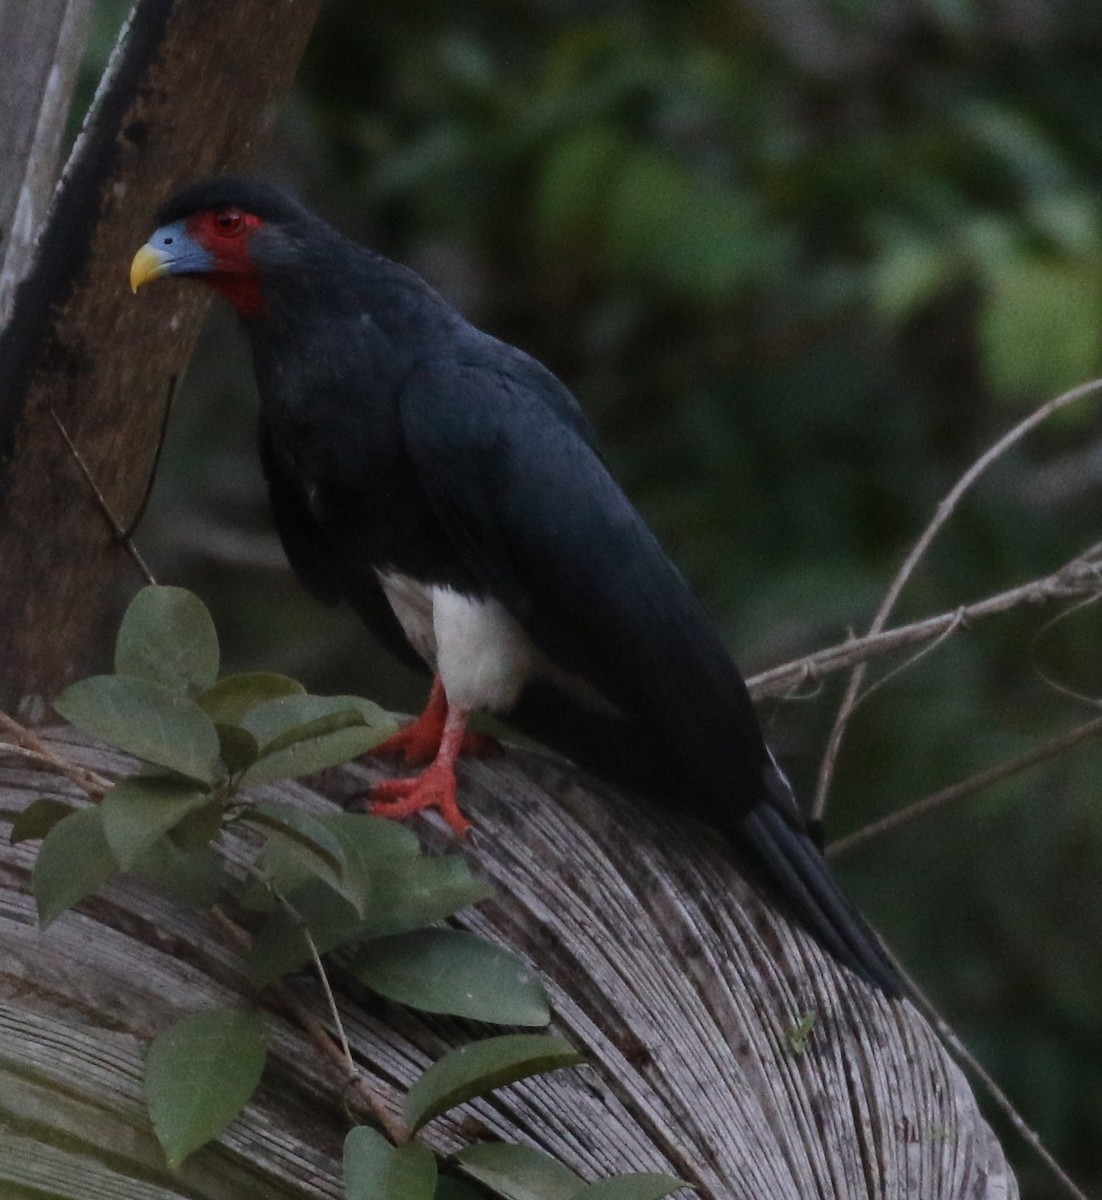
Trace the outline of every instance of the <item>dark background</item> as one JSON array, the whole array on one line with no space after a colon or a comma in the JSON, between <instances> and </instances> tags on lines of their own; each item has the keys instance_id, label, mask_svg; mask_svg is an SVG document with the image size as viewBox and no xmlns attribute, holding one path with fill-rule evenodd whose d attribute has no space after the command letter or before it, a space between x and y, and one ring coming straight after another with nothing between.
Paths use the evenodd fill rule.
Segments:
<instances>
[{"instance_id":1,"label":"dark background","mask_svg":"<svg viewBox=\"0 0 1102 1200\"><path fill-rule=\"evenodd\" d=\"M954 480L992 441L1043 400L1098 373L1102 354L1102 8L1092 0L753 0L650 3L330 0L263 169L353 236L417 268L478 324L538 355L574 388L596 421L619 478L703 595L748 674L864 630L899 563ZM1090 744L839 861L839 874L902 959L1080 1183L1102 1188L1102 750ZM161 471L138 541L160 580L194 588L214 610L229 666L285 669L318 691L353 690L409 710L424 692L369 643L350 614L314 605L290 578L268 521L253 444L254 398L247 353L228 312L214 313L175 409ZM1093 714L1100 687L1098 612L1086 604L1049 626L1057 608L1023 610L955 637L877 691L859 710L843 747L828 820L835 836L1028 748ZM1070 408L998 463L956 514L903 597L897 620L944 611L1048 572L1098 538L1102 443L1098 403ZM811 696L761 709L773 742L804 796L809 796L843 681L836 677ZM125 6L101 0L81 105L87 105ZM1057 1194L1032 1157L995 1117L1031 1198Z\"/></svg>"}]
</instances>

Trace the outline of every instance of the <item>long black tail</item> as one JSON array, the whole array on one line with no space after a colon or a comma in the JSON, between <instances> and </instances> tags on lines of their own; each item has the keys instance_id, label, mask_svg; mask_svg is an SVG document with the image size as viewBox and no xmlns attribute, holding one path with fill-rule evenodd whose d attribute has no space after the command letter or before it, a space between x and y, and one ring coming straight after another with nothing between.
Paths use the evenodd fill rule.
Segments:
<instances>
[{"instance_id":1,"label":"long black tail","mask_svg":"<svg viewBox=\"0 0 1102 1200\"><path fill-rule=\"evenodd\" d=\"M796 916L838 960L890 997L899 996L904 989L903 982L876 935L846 896L825 859L808 835L791 824L779 810L769 803L760 803L738 821L739 835L769 880L793 908Z\"/></svg>"}]
</instances>

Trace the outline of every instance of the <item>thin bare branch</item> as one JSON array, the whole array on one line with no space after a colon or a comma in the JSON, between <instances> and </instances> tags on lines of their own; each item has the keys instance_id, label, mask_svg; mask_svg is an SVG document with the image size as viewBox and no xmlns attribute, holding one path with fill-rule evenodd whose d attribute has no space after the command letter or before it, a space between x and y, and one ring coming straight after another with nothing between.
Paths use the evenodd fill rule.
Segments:
<instances>
[{"instance_id":1,"label":"thin bare branch","mask_svg":"<svg viewBox=\"0 0 1102 1200\"><path fill-rule=\"evenodd\" d=\"M1010 1099L981 1063L965 1045L952 1027L914 980L904 971L900 969L911 995L925 1014L952 1055L976 1078L1022 1139L1036 1154L1072 1200L1090 1200L1066 1172L1045 1146L1038 1135L1028 1124Z\"/></svg>"},{"instance_id":2,"label":"thin bare branch","mask_svg":"<svg viewBox=\"0 0 1102 1200\"><path fill-rule=\"evenodd\" d=\"M1028 768L1058 756L1102 732L1102 716L1081 724L1019 756L1005 761L966 779L929 795L828 845L825 852L831 857L841 855L955 802L971 796Z\"/></svg>"},{"instance_id":3,"label":"thin bare branch","mask_svg":"<svg viewBox=\"0 0 1102 1200\"><path fill-rule=\"evenodd\" d=\"M1102 390L1102 379L1097 379L1063 393L1043 404L996 442L969 467L939 504L933 518L914 545L892 582L869 628L870 635L881 632L900 595L936 537L955 511L963 497L991 465L1029 433L1062 409ZM860 664L853 670L835 720L821 764L813 807L813 818L823 819L835 766L847 725L858 703L866 669L865 664Z\"/></svg>"},{"instance_id":4,"label":"thin bare branch","mask_svg":"<svg viewBox=\"0 0 1102 1200\"><path fill-rule=\"evenodd\" d=\"M936 641L986 618L1004 613L1022 605L1047 603L1057 600L1088 598L1102 593L1102 544L1098 544L1050 574L968 605L906 625L846 641L760 673L746 680L751 694L756 699L787 696L835 671L846 669L913 644Z\"/></svg>"},{"instance_id":5,"label":"thin bare branch","mask_svg":"<svg viewBox=\"0 0 1102 1200\"><path fill-rule=\"evenodd\" d=\"M149 584L156 584L155 578L134 544L129 532L121 524L112 511L105 497L97 485L85 460L55 411L50 407L50 416L63 439L84 480L96 501L98 507L106 519L118 542L123 546L138 570Z\"/></svg>"},{"instance_id":6,"label":"thin bare branch","mask_svg":"<svg viewBox=\"0 0 1102 1200\"><path fill-rule=\"evenodd\" d=\"M42 766L68 779L84 791L95 801L99 801L113 785L108 779L56 755L43 741L12 718L0 711L0 727L11 739L14 746L25 756L30 756ZM4 753L4 745L0 742L0 753Z\"/></svg>"}]
</instances>

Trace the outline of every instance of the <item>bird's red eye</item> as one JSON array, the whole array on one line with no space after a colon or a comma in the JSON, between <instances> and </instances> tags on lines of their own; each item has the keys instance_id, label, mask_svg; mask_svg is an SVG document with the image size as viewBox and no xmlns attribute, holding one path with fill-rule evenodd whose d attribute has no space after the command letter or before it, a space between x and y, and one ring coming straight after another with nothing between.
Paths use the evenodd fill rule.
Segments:
<instances>
[{"instance_id":1,"label":"bird's red eye","mask_svg":"<svg viewBox=\"0 0 1102 1200\"><path fill-rule=\"evenodd\" d=\"M243 225L243 215L240 209L233 207L218 210L214 217L214 223L218 232L225 236L230 236L239 232Z\"/></svg>"}]
</instances>

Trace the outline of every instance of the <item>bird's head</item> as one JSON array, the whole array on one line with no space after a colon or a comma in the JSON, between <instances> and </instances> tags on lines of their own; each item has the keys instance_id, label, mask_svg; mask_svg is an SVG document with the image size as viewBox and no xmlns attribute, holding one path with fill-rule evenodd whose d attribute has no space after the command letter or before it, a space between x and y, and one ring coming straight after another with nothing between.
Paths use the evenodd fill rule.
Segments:
<instances>
[{"instance_id":1,"label":"bird's head","mask_svg":"<svg viewBox=\"0 0 1102 1200\"><path fill-rule=\"evenodd\" d=\"M251 180L220 178L195 184L177 195L158 212L156 231L134 256L130 270L130 285L135 292L146 282L168 275L196 276L224 295L244 318L265 312L264 277L293 258L312 219L307 211L278 190Z\"/></svg>"}]
</instances>

